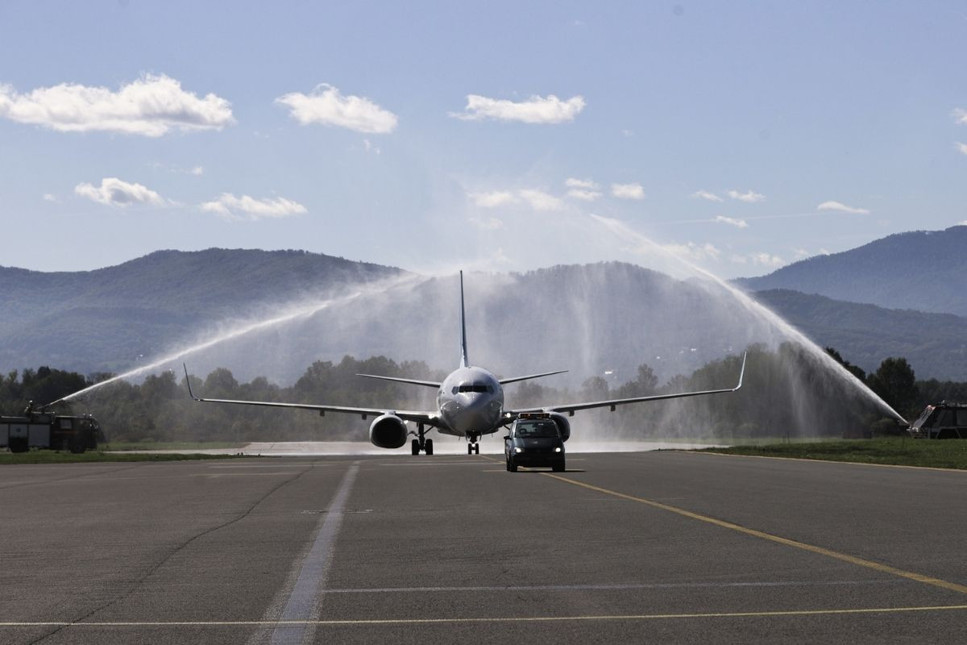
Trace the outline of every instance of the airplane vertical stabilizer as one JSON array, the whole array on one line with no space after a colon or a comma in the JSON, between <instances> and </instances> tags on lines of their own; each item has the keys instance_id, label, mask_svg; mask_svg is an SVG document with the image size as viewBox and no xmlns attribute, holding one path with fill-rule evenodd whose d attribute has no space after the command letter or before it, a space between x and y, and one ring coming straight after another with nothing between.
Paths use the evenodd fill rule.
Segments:
<instances>
[{"instance_id":1,"label":"airplane vertical stabilizer","mask_svg":"<svg viewBox=\"0 0 967 645\"><path fill-rule=\"evenodd\" d=\"M461 367L469 367L467 348L467 339L464 298L463 273L461 269L460 274L461 313L461 327L462 331L461 352Z\"/></svg>"}]
</instances>

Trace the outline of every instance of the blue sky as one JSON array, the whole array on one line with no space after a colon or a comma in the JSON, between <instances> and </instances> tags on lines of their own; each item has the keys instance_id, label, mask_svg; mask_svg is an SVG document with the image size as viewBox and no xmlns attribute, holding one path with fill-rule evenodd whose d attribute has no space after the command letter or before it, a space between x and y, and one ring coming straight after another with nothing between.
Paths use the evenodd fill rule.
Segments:
<instances>
[{"instance_id":1,"label":"blue sky","mask_svg":"<svg viewBox=\"0 0 967 645\"><path fill-rule=\"evenodd\" d=\"M614 234L625 226L722 277L759 275L804 257L847 250L895 232L945 228L967 221L967 8L960 2L381 2L56 2L0 0L0 210L6 242L0 264L46 271L93 269L120 263L160 249L246 248L301 249L430 273L462 268L509 271L609 259L651 264L653 249Z\"/></svg>"}]
</instances>

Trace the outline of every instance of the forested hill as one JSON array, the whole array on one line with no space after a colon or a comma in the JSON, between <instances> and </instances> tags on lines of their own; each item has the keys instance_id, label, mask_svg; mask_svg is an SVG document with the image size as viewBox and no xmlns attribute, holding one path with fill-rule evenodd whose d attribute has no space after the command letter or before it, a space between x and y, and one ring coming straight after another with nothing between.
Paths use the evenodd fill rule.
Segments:
<instances>
[{"instance_id":1,"label":"forested hill","mask_svg":"<svg viewBox=\"0 0 967 645\"><path fill-rule=\"evenodd\" d=\"M808 294L816 294L843 301L872 304L889 309L909 309L926 312L945 313L967 316L967 226L956 226L942 231L920 231L892 235L852 250L827 256L819 256L798 262L761 277L737 280L743 287L752 291L779 289L793 290Z\"/></svg>"},{"instance_id":2,"label":"forested hill","mask_svg":"<svg viewBox=\"0 0 967 645\"><path fill-rule=\"evenodd\" d=\"M149 356L175 339L184 337L201 323L249 314L253 305L265 309L303 296L324 294L340 286L380 279L402 273L397 269L301 251L273 251L211 249L195 252L161 251L115 266L91 271L46 273L0 266L0 369L8 370L38 365L52 365L82 371L127 369L140 356Z\"/></svg>"},{"instance_id":3,"label":"forested hill","mask_svg":"<svg viewBox=\"0 0 967 645\"><path fill-rule=\"evenodd\" d=\"M770 290L755 293L756 299L765 304L822 346L835 348L852 363L871 373L887 357L902 357L907 359L919 377L962 382L967 381L967 318L948 314L932 314L909 310L889 310L873 305L842 302L825 297L784 290Z\"/></svg>"}]
</instances>

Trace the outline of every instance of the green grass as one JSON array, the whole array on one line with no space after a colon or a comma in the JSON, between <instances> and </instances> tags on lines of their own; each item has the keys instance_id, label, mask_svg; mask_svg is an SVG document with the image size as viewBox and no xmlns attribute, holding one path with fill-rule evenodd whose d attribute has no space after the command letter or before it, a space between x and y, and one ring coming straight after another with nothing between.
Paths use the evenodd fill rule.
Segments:
<instances>
[{"instance_id":1,"label":"green grass","mask_svg":"<svg viewBox=\"0 0 967 645\"><path fill-rule=\"evenodd\" d=\"M869 440L851 440L735 446L727 448L711 448L702 451L738 455L762 456L910 466L967 470L967 440L930 440L903 438L881 438Z\"/></svg>"},{"instance_id":2,"label":"green grass","mask_svg":"<svg viewBox=\"0 0 967 645\"><path fill-rule=\"evenodd\" d=\"M74 463L113 462L140 462L149 461L154 462L236 458L236 455L182 454L135 453L109 453L97 451L89 451L82 454L76 454L46 450L32 450L24 453L18 453L0 452L0 466L8 464L51 464Z\"/></svg>"}]
</instances>

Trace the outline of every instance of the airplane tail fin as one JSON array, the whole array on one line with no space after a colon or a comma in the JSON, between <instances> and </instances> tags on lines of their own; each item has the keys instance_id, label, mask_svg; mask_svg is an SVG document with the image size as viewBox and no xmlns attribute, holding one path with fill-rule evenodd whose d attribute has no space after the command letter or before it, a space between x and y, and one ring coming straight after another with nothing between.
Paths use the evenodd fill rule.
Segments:
<instances>
[{"instance_id":1,"label":"airplane tail fin","mask_svg":"<svg viewBox=\"0 0 967 645\"><path fill-rule=\"evenodd\" d=\"M461 353L461 367L469 367L469 364L467 350L467 339L465 313L463 277L463 273L461 269L460 274L460 285L461 307L461 326L462 330Z\"/></svg>"}]
</instances>

